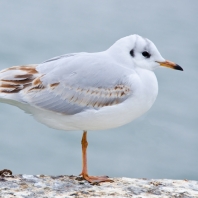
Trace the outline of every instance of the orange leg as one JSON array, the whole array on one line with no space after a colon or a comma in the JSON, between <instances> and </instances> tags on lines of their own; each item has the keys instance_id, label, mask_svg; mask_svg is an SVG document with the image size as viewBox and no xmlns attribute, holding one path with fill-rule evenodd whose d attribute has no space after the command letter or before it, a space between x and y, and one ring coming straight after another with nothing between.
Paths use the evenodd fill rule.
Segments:
<instances>
[{"instance_id":1,"label":"orange leg","mask_svg":"<svg viewBox=\"0 0 198 198\"><path fill-rule=\"evenodd\" d=\"M91 183L109 182L113 182L114 181L107 178L109 177L105 176L90 176L88 175L87 164L87 148L88 144L87 139L87 131L84 131L83 134L81 143L82 145L82 173L79 175L81 176L86 180Z\"/></svg>"}]
</instances>

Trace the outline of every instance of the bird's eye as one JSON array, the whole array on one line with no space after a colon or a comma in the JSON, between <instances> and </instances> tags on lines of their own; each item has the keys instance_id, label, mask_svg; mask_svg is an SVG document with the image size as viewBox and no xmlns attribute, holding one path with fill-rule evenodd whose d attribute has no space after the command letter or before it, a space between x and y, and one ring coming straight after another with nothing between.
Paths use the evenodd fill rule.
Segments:
<instances>
[{"instance_id":1,"label":"bird's eye","mask_svg":"<svg viewBox=\"0 0 198 198\"><path fill-rule=\"evenodd\" d=\"M147 58L150 58L151 54L150 55L147 51L143 51L145 52L142 52L142 55Z\"/></svg>"}]
</instances>

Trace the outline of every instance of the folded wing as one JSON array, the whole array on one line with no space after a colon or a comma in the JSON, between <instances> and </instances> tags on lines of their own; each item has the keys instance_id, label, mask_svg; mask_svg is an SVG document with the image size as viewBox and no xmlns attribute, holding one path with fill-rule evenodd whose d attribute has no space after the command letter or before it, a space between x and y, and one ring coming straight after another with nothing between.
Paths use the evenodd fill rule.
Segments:
<instances>
[{"instance_id":1,"label":"folded wing","mask_svg":"<svg viewBox=\"0 0 198 198\"><path fill-rule=\"evenodd\" d=\"M128 77L131 71L118 65L112 60L102 55L83 53L78 54L64 55L60 57L56 57L38 65L16 66L0 71L0 97L6 98L31 105L40 108L68 115L72 115L90 109L97 109L118 104L124 102L132 93L131 84Z\"/></svg>"}]
</instances>

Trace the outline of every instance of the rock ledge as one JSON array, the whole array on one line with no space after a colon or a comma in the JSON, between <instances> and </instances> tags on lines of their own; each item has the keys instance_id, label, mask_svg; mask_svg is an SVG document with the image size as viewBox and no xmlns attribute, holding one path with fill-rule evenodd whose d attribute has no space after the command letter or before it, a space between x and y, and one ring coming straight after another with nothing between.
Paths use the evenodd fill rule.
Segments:
<instances>
[{"instance_id":1,"label":"rock ledge","mask_svg":"<svg viewBox=\"0 0 198 198\"><path fill-rule=\"evenodd\" d=\"M121 178L111 178L115 181L112 183L103 183L96 185L92 185L78 177L74 176L67 176L63 175L57 176L35 175L21 175L8 176L0 177L0 197L5 198L44 198L71 198L91 197L126 198L124 197L142 198L146 197L157 198L198 198L198 182L196 181L180 180L156 179L143 179Z\"/></svg>"}]
</instances>

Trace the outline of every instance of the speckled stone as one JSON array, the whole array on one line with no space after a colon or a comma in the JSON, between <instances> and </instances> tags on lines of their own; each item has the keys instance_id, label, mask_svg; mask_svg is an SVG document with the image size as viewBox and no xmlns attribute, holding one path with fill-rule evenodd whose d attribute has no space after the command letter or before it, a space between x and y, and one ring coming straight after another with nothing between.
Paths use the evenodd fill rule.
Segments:
<instances>
[{"instance_id":1,"label":"speckled stone","mask_svg":"<svg viewBox=\"0 0 198 198\"><path fill-rule=\"evenodd\" d=\"M112 183L103 183L96 185L92 185L78 177L74 176L67 176L63 175L57 176L35 175L15 175L11 177L0 177L0 197L5 198L55 198L77 198L86 197L93 198L91 197L125 198L125 197L142 198L148 197L155 198L198 198L198 181L178 180L174 180L160 179L156 180L152 179L143 179L121 178L111 178L115 181Z\"/></svg>"}]
</instances>

